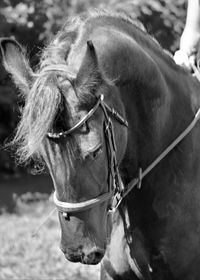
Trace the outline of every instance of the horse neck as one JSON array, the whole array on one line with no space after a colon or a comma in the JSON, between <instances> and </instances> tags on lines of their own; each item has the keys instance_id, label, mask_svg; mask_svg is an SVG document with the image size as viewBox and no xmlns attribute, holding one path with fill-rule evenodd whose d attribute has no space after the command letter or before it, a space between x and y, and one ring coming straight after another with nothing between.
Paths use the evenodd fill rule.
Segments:
<instances>
[{"instance_id":1,"label":"horse neck","mask_svg":"<svg viewBox=\"0 0 200 280\"><path fill-rule=\"evenodd\" d=\"M142 165L147 165L145 164L154 158L154 154L161 150L160 143L162 143L160 140L165 132L166 124L169 124L171 120L170 111L172 98L168 93L168 88L165 80L157 64L152 60L150 56L142 50L137 50L137 54L133 55L134 60L132 69L133 73L129 73L131 78L125 85L123 84L120 89L122 93L121 95L127 109L127 116L130 124L129 131L130 145L129 149L132 149L132 139L134 139L134 144L136 151L134 153Z\"/></svg>"},{"instance_id":2,"label":"horse neck","mask_svg":"<svg viewBox=\"0 0 200 280\"><path fill-rule=\"evenodd\" d=\"M181 70L173 68L160 58L151 56L143 50L138 51L133 72L130 77L129 83L121 85L120 89L129 124L129 132L127 150L123 160L121 164L121 168L125 183L129 183L131 179L138 176L138 170L140 166L144 171L180 134L190 123L193 118L199 103L199 97L195 101L196 92L199 86L191 77ZM161 214L165 215L165 207L161 208L162 205L168 205L168 202L173 199L175 191L180 188L185 176L185 166L190 164L187 156L191 156L191 139L187 140L181 147L181 149L175 149L164 159L143 179L141 190L137 192L133 191L130 193L131 199L126 201L122 206L127 206L129 216L133 228L138 224L140 227L140 218L144 215L147 225L154 213L153 204ZM144 60L142 64L136 62ZM150 217L148 221L146 221L146 217Z\"/></svg>"},{"instance_id":3,"label":"horse neck","mask_svg":"<svg viewBox=\"0 0 200 280\"><path fill-rule=\"evenodd\" d=\"M130 126L129 139L126 156L124 162L128 164L129 172L136 175L139 166L145 168L181 133L191 121L194 115L193 108L193 100L192 95L196 85L185 71L177 70L176 66L171 67L171 61L168 65L161 57L157 57L157 54L151 55L142 48L136 51L137 53L133 55L134 63L133 72L128 74L132 79L129 80L128 86L123 84L121 87L121 95L127 109L127 114Z\"/></svg>"}]
</instances>

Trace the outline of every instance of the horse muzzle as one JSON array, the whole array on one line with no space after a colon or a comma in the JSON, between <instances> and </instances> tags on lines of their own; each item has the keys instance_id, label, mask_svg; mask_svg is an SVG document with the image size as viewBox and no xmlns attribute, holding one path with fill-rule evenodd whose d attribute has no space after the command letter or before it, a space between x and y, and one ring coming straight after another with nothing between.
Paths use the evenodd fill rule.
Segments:
<instances>
[{"instance_id":1,"label":"horse muzzle","mask_svg":"<svg viewBox=\"0 0 200 280\"><path fill-rule=\"evenodd\" d=\"M95 265L99 263L102 259L104 257L105 251L104 249L101 249L97 247L90 250L91 251L84 252L83 250L75 252L71 252L67 250L67 251L62 249L61 247L61 251L62 250L64 254L66 259L71 262L79 262L83 264L91 265Z\"/></svg>"}]
</instances>

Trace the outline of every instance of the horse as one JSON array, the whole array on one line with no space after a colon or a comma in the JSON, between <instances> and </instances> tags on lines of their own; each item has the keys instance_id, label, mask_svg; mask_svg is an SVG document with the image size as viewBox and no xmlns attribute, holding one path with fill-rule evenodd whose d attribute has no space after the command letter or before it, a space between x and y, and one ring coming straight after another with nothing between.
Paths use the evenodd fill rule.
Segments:
<instances>
[{"instance_id":1,"label":"horse","mask_svg":"<svg viewBox=\"0 0 200 280\"><path fill-rule=\"evenodd\" d=\"M3 64L20 90L25 104L12 144L17 146L17 157L21 163L33 159L41 165L47 166L55 187L54 200L57 207L61 230L61 250L69 261L93 265L101 262L101 279L143 279L162 280L199 279L200 267L200 131L199 123L200 91L199 81L186 70L175 64L171 56L150 36L142 25L127 15L105 11L94 11L68 20L49 45L44 49L37 69L32 70L27 59L25 49L16 41L9 38L2 38L0 44Z\"/></svg>"}]
</instances>

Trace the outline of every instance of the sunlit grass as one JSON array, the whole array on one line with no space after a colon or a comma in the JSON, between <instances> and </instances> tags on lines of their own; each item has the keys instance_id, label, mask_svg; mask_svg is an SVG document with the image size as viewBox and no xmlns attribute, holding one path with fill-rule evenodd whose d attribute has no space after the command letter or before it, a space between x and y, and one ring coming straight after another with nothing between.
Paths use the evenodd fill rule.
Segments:
<instances>
[{"instance_id":1,"label":"sunlit grass","mask_svg":"<svg viewBox=\"0 0 200 280\"><path fill-rule=\"evenodd\" d=\"M41 228L36 237L32 237L32 234L44 217L54 207L47 201L43 201L41 202L26 204L22 204L18 206L18 214L7 214L7 213L0 215L0 280L26 280L32 279L37 280L58 280L69 280L86 279L88 280L99 279L99 266L89 266L78 264L74 264L67 261L59 248L60 236L60 227L58 223L57 213L55 211L53 214L44 226Z\"/></svg>"}]
</instances>

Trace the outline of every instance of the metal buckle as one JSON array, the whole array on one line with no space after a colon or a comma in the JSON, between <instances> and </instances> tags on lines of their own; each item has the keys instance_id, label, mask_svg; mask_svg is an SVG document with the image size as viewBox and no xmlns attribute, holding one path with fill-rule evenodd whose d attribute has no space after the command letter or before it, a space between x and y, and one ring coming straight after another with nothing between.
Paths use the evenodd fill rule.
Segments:
<instances>
[{"instance_id":1,"label":"metal buckle","mask_svg":"<svg viewBox=\"0 0 200 280\"><path fill-rule=\"evenodd\" d=\"M70 217L69 213L65 212L61 212L63 217L64 217L65 220L70 221Z\"/></svg>"},{"instance_id":2,"label":"metal buckle","mask_svg":"<svg viewBox=\"0 0 200 280\"><path fill-rule=\"evenodd\" d=\"M122 196L121 192L117 192L114 196L112 200L112 204L109 210L110 213L114 213L120 204L122 200L123 197Z\"/></svg>"}]
</instances>

